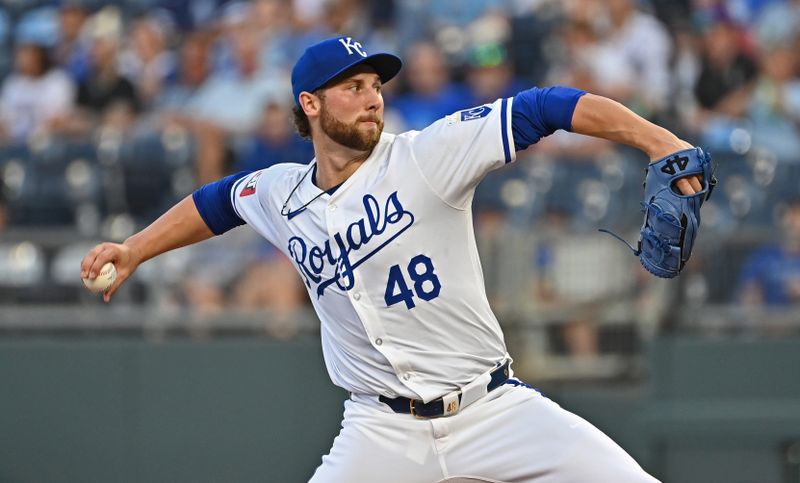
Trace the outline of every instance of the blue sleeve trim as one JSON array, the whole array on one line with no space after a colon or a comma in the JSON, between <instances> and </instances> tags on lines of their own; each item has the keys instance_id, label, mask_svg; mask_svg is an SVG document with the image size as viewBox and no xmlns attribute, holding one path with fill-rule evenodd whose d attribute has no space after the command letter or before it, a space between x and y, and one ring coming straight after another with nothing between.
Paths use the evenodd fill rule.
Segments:
<instances>
[{"instance_id":1,"label":"blue sleeve trim","mask_svg":"<svg viewBox=\"0 0 800 483\"><path fill-rule=\"evenodd\" d=\"M574 110L579 98L587 92L575 88L558 86L544 88L533 88L519 93L515 96L512 106L512 131L516 150L518 151L538 142L541 138L551 134L560 128L570 132Z\"/></svg>"},{"instance_id":2,"label":"blue sleeve trim","mask_svg":"<svg viewBox=\"0 0 800 483\"><path fill-rule=\"evenodd\" d=\"M237 226L245 224L245 222L236 212L230 195L233 185L252 172L244 171L205 185L193 192L193 199L200 215L211 231L216 235L220 235Z\"/></svg>"},{"instance_id":3,"label":"blue sleeve trim","mask_svg":"<svg viewBox=\"0 0 800 483\"><path fill-rule=\"evenodd\" d=\"M508 99L503 97L501 104L501 132L505 162L507 165L511 160L511 154L509 146L508 135L507 108Z\"/></svg>"}]
</instances>

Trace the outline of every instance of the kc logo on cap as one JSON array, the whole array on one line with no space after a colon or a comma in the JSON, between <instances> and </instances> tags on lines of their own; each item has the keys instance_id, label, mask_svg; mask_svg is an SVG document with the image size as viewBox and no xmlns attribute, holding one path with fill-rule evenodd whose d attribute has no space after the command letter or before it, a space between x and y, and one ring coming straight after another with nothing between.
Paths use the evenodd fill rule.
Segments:
<instances>
[{"instance_id":1,"label":"kc logo on cap","mask_svg":"<svg viewBox=\"0 0 800 483\"><path fill-rule=\"evenodd\" d=\"M400 58L390 53L380 53L369 55L361 42L355 40L351 37L342 36L328 39L308 47L296 63L292 71L292 88L295 103L299 106L299 95L303 92L313 93L347 70L360 64L368 65L373 68L383 82L387 82L398 73L402 65Z\"/></svg>"},{"instance_id":2,"label":"kc logo on cap","mask_svg":"<svg viewBox=\"0 0 800 483\"><path fill-rule=\"evenodd\" d=\"M345 38L340 38L339 41L347 50L349 55L353 54L352 48L356 52L363 57L368 57L362 46L360 42L353 42L351 37Z\"/></svg>"}]
</instances>

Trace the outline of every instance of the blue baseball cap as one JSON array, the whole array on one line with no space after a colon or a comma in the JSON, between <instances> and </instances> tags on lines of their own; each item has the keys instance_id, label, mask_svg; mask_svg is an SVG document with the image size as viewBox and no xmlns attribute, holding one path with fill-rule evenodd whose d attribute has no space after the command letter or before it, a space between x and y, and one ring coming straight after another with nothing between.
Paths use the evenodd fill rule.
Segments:
<instances>
[{"instance_id":1,"label":"blue baseball cap","mask_svg":"<svg viewBox=\"0 0 800 483\"><path fill-rule=\"evenodd\" d=\"M294 100L295 104L299 106L299 96L302 91L312 92L322 87L343 72L359 64L366 64L372 66L383 82L387 82L398 73L402 66L401 58L389 53L380 53L368 55L361 43L354 40L350 37L343 36L325 40L311 46L306 49L293 68L291 77Z\"/></svg>"}]
</instances>

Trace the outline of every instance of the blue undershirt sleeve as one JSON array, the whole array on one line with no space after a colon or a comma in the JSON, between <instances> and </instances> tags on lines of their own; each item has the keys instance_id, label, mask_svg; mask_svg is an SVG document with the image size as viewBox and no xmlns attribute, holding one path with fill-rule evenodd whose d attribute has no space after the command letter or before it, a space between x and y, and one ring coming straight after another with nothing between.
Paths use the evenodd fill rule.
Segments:
<instances>
[{"instance_id":1,"label":"blue undershirt sleeve","mask_svg":"<svg viewBox=\"0 0 800 483\"><path fill-rule=\"evenodd\" d=\"M532 88L521 92L516 95L512 104L512 131L516 150L520 151L537 142L542 138L553 133L559 129L570 131L573 113L579 98L587 92L575 88L558 86L544 88Z\"/></svg>"},{"instance_id":2,"label":"blue undershirt sleeve","mask_svg":"<svg viewBox=\"0 0 800 483\"><path fill-rule=\"evenodd\" d=\"M216 235L220 235L237 226L245 224L235 211L230 197L231 189L235 182L251 173L251 171L243 171L204 185L192 193L193 199L202 218L211 231Z\"/></svg>"}]
</instances>

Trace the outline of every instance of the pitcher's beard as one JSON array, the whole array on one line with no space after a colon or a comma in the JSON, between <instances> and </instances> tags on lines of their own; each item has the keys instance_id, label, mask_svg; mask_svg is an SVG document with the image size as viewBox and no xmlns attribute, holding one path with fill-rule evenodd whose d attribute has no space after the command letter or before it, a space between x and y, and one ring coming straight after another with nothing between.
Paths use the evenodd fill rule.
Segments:
<instances>
[{"instance_id":1,"label":"pitcher's beard","mask_svg":"<svg viewBox=\"0 0 800 483\"><path fill-rule=\"evenodd\" d=\"M359 130L357 126L358 121L352 124L348 124L338 120L331 115L323 104L320 115L320 127L330 138L340 144L349 148L361 151L370 151L376 146L379 141L384 125L383 121L375 117L371 119L377 124L377 130L369 132Z\"/></svg>"}]
</instances>

